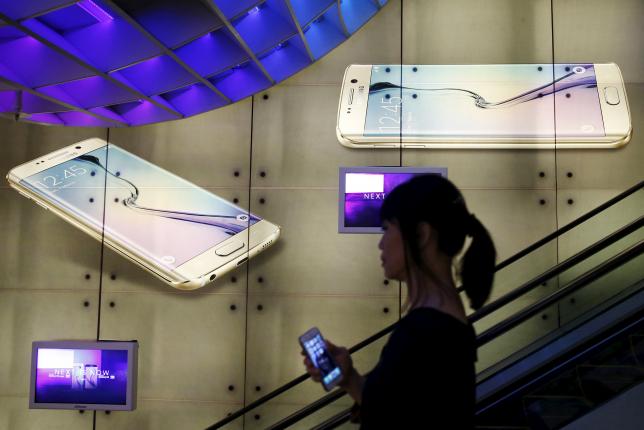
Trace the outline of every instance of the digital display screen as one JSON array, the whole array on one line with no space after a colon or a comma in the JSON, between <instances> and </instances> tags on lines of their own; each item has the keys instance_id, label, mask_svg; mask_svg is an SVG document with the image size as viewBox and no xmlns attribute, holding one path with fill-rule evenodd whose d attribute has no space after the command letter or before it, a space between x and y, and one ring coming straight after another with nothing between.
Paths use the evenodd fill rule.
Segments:
<instances>
[{"instance_id":1,"label":"digital display screen","mask_svg":"<svg viewBox=\"0 0 644 430\"><path fill-rule=\"evenodd\" d=\"M594 68L592 64L516 64L512 65L420 65L416 66L374 65L372 69L364 132L365 136L409 136L477 138L482 137L552 138L557 137L599 137L605 134Z\"/></svg>"},{"instance_id":2,"label":"digital display screen","mask_svg":"<svg viewBox=\"0 0 644 430\"><path fill-rule=\"evenodd\" d=\"M341 375L340 368L336 366L328 352L322 336L319 333L312 338L303 342L304 346L313 365L320 370L324 385L328 385Z\"/></svg>"},{"instance_id":3,"label":"digital display screen","mask_svg":"<svg viewBox=\"0 0 644 430\"><path fill-rule=\"evenodd\" d=\"M340 212L339 231L343 233L382 233L380 214L380 209L387 194L397 186L409 180L415 176L429 174L437 174L447 177L447 168L386 167L356 167L354 168L340 168Z\"/></svg>"},{"instance_id":4,"label":"digital display screen","mask_svg":"<svg viewBox=\"0 0 644 430\"><path fill-rule=\"evenodd\" d=\"M128 350L69 349L39 348L37 352L35 391L35 403L107 404L112 405L126 405L127 396Z\"/></svg>"},{"instance_id":5,"label":"digital display screen","mask_svg":"<svg viewBox=\"0 0 644 430\"><path fill-rule=\"evenodd\" d=\"M170 270L175 268L258 222L259 218L205 190L114 145L110 144L23 179L21 183L57 206L65 208L99 230L104 228L105 234Z\"/></svg>"}]
</instances>

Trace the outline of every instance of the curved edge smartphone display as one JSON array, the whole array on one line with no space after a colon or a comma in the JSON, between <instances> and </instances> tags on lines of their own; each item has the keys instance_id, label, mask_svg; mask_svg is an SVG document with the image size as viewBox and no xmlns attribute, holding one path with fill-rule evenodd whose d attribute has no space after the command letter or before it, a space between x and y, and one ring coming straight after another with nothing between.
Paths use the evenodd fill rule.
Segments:
<instances>
[{"instance_id":1,"label":"curved edge smartphone display","mask_svg":"<svg viewBox=\"0 0 644 430\"><path fill-rule=\"evenodd\" d=\"M540 64L436 65L351 65L345 71L338 109L336 133L341 144L354 148L378 147L439 148L613 148L625 145L630 139L632 131L626 91L619 67L615 63L603 64Z\"/></svg>"},{"instance_id":2,"label":"curved edge smartphone display","mask_svg":"<svg viewBox=\"0 0 644 430\"><path fill-rule=\"evenodd\" d=\"M279 227L169 172L101 139L89 139L69 146L12 169L7 176L10 184L21 194L54 213L107 245L175 288L188 290L201 287L244 262L275 242L281 232Z\"/></svg>"},{"instance_id":3,"label":"curved edge smartphone display","mask_svg":"<svg viewBox=\"0 0 644 430\"><path fill-rule=\"evenodd\" d=\"M134 341L37 341L32 343L32 354L29 408L34 409L121 410L134 410L136 406L136 390L138 363L138 343Z\"/></svg>"},{"instance_id":4,"label":"curved edge smartphone display","mask_svg":"<svg viewBox=\"0 0 644 430\"><path fill-rule=\"evenodd\" d=\"M317 328L313 327L301 336L299 338L300 344L310 360L315 367L320 370L322 379L321 382L326 391L329 391L339 383L342 377L341 371L327 350L326 344L320 332Z\"/></svg>"}]
</instances>

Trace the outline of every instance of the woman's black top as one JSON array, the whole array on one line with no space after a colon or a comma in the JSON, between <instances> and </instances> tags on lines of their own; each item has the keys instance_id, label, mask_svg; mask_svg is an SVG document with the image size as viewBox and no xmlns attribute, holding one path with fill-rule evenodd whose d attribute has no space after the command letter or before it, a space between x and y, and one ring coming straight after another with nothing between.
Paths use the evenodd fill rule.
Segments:
<instances>
[{"instance_id":1,"label":"woman's black top","mask_svg":"<svg viewBox=\"0 0 644 430\"><path fill-rule=\"evenodd\" d=\"M473 429L475 398L475 367L476 355L475 334L472 327L447 314L432 308L415 308L402 318L383 349L378 364L365 378L360 409L361 430L382 429Z\"/></svg>"}]
</instances>

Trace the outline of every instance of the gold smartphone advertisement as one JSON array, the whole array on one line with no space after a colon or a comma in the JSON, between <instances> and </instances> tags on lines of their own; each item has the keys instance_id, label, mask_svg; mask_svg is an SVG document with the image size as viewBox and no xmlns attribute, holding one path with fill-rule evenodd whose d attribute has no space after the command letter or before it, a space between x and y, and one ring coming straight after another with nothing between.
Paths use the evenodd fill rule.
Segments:
<instances>
[{"instance_id":1,"label":"gold smartphone advertisement","mask_svg":"<svg viewBox=\"0 0 644 430\"><path fill-rule=\"evenodd\" d=\"M10 184L22 194L97 238L174 287L182 289L192 289L200 287L247 260L274 242L279 235L279 227L218 196L143 159L101 139L90 139L73 145L12 169L8 176Z\"/></svg>"},{"instance_id":2,"label":"gold smartphone advertisement","mask_svg":"<svg viewBox=\"0 0 644 430\"><path fill-rule=\"evenodd\" d=\"M603 64L499 64L475 65L350 65L345 73L338 114L337 135L343 145L356 148L374 147L398 147L401 142L405 148L613 148L627 144L631 135L631 119L621 72L615 63Z\"/></svg>"}]
</instances>

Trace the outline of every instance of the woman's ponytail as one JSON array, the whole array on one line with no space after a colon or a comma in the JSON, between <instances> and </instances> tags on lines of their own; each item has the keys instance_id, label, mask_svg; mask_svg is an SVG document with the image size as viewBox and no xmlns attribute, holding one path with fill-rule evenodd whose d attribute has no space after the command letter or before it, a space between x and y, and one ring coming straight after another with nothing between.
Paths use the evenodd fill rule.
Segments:
<instances>
[{"instance_id":1,"label":"woman's ponytail","mask_svg":"<svg viewBox=\"0 0 644 430\"><path fill-rule=\"evenodd\" d=\"M496 250L488 231L468 210L463 197L459 190L448 180L438 175L429 174L416 177L395 187L387 196L381 207L380 214L381 220L396 221L400 229L404 242L408 247L411 259L406 262L421 267L423 263L418 242L418 224L427 222L438 234L438 248L446 255L453 258L460 253L466 241L466 236L472 236L471 243L462 260L460 277L472 308L479 309L490 296L495 269Z\"/></svg>"},{"instance_id":2,"label":"woman's ponytail","mask_svg":"<svg viewBox=\"0 0 644 430\"><path fill-rule=\"evenodd\" d=\"M472 237L472 241L463 258L462 264L461 277L462 283L466 293L470 301L470 306L476 310L482 307L490 295L495 271L496 251L490 235L486 229L474 215L470 215L466 227L466 234Z\"/></svg>"}]
</instances>

